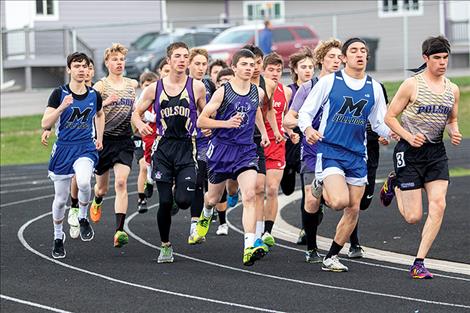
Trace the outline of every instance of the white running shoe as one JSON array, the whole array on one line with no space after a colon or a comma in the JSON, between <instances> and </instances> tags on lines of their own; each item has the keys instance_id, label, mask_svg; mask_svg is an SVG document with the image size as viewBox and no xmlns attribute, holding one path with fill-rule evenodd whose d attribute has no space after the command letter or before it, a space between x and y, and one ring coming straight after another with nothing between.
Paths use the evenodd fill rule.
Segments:
<instances>
[{"instance_id":1,"label":"white running shoe","mask_svg":"<svg viewBox=\"0 0 470 313\"><path fill-rule=\"evenodd\" d=\"M219 225L217 231L216 230L216 235L220 236L224 235L224 236L228 235L228 230L229 228L227 223L226 223Z\"/></svg>"},{"instance_id":2,"label":"white running shoe","mask_svg":"<svg viewBox=\"0 0 470 313\"><path fill-rule=\"evenodd\" d=\"M322 266L322 270L326 271L339 272L346 272L348 271L348 267L347 267L341 263L337 255L335 255L327 259L326 256L323 260Z\"/></svg>"},{"instance_id":3,"label":"white running shoe","mask_svg":"<svg viewBox=\"0 0 470 313\"><path fill-rule=\"evenodd\" d=\"M68 218L67 220L70 227L69 232L71 238L75 239L79 237L80 233L80 226L78 217L79 213L79 208L77 207L70 207L69 210L68 214Z\"/></svg>"}]
</instances>

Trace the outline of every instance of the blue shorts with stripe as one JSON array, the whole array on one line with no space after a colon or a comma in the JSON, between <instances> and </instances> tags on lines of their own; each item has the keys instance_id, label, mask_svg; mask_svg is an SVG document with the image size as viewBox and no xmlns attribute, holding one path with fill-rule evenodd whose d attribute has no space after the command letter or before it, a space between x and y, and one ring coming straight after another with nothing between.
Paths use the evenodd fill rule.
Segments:
<instances>
[{"instance_id":1,"label":"blue shorts with stripe","mask_svg":"<svg viewBox=\"0 0 470 313\"><path fill-rule=\"evenodd\" d=\"M86 141L81 141L77 142L73 141L69 142L65 142L57 141L54 145L52 150L48 168L50 177L53 178L66 177L70 177L75 174L73 166L76 160L80 158L89 158L93 163L95 167L98 161L98 153L95 144L91 139Z\"/></svg>"}]
</instances>

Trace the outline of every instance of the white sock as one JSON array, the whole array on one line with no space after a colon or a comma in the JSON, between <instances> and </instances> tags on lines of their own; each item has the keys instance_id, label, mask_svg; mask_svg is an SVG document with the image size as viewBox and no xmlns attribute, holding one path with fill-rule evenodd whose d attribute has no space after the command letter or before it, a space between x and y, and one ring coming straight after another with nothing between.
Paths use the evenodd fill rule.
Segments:
<instances>
[{"instance_id":1,"label":"white sock","mask_svg":"<svg viewBox=\"0 0 470 313\"><path fill-rule=\"evenodd\" d=\"M254 246L255 238L255 234L253 233L245 233L244 246L245 249Z\"/></svg>"},{"instance_id":2,"label":"white sock","mask_svg":"<svg viewBox=\"0 0 470 313\"><path fill-rule=\"evenodd\" d=\"M205 206L204 205L203 211L204 217L209 218L207 217L211 217L213 214L213 206L212 208L208 208Z\"/></svg>"},{"instance_id":3,"label":"white sock","mask_svg":"<svg viewBox=\"0 0 470 313\"><path fill-rule=\"evenodd\" d=\"M257 221L256 224L256 239L261 238L261 237L264 232L264 221Z\"/></svg>"},{"instance_id":4,"label":"white sock","mask_svg":"<svg viewBox=\"0 0 470 313\"><path fill-rule=\"evenodd\" d=\"M83 218L87 218L88 205L83 206L83 204L82 206L80 202L79 205L79 214L78 216L79 220Z\"/></svg>"},{"instance_id":5,"label":"white sock","mask_svg":"<svg viewBox=\"0 0 470 313\"><path fill-rule=\"evenodd\" d=\"M63 239L63 224L62 222L59 224L54 223L54 239Z\"/></svg>"}]
</instances>

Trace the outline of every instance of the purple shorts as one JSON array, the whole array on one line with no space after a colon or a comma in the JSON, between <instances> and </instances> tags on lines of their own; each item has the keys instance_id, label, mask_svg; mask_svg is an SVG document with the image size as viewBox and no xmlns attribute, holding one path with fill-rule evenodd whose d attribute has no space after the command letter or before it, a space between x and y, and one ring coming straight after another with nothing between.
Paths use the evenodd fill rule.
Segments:
<instances>
[{"instance_id":1,"label":"purple shorts","mask_svg":"<svg viewBox=\"0 0 470 313\"><path fill-rule=\"evenodd\" d=\"M227 145L219 143L215 143L211 141L209 143L207 155L208 179L210 183L217 184L229 179L236 179L240 173L250 169L257 170L258 168L258 157L256 151L256 144L242 145Z\"/></svg>"}]
</instances>

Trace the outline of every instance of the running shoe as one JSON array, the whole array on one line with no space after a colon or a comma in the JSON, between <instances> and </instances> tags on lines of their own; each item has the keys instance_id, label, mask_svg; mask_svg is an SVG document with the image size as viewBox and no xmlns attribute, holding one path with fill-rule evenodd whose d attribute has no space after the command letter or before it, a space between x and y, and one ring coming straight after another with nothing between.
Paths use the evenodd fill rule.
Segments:
<instances>
[{"instance_id":1,"label":"running shoe","mask_svg":"<svg viewBox=\"0 0 470 313\"><path fill-rule=\"evenodd\" d=\"M70 207L68 214L68 219L67 219L69 226L70 226L69 231L71 238L75 239L79 237L80 233L79 221L78 217L79 213L79 208L77 207Z\"/></svg>"},{"instance_id":2,"label":"running shoe","mask_svg":"<svg viewBox=\"0 0 470 313\"><path fill-rule=\"evenodd\" d=\"M322 264L322 270L326 271L339 272L346 272L348 271L348 267L347 267L341 263L337 255L335 255L328 258L324 257Z\"/></svg>"},{"instance_id":3,"label":"running shoe","mask_svg":"<svg viewBox=\"0 0 470 313\"><path fill-rule=\"evenodd\" d=\"M229 228L227 223L225 223L220 225L219 224L217 231L216 230L216 235L220 236L224 236L228 235L228 230Z\"/></svg>"},{"instance_id":4,"label":"running shoe","mask_svg":"<svg viewBox=\"0 0 470 313\"><path fill-rule=\"evenodd\" d=\"M306 234L304 229L300 229L302 230L300 231L298 239L296 243L298 245L306 245L307 241L306 243Z\"/></svg>"},{"instance_id":5,"label":"running shoe","mask_svg":"<svg viewBox=\"0 0 470 313\"><path fill-rule=\"evenodd\" d=\"M145 199L143 200L139 200L138 202L137 209L138 213L142 214L147 212L148 211L147 202Z\"/></svg>"},{"instance_id":6,"label":"running shoe","mask_svg":"<svg viewBox=\"0 0 470 313\"><path fill-rule=\"evenodd\" d=\"M273 247L275 244L275 240L273 236L268 232L265 232L261 238L265 244L269 247Z\"/></svg>"},{"instance_id":7,"label":"running shoe","mask_svg":"<svg viewBox=\"0 0 470 313\"><path fill-rule=\"evenodd\" d=\"M264 249L261 247L249 247L244 249L243 262L244 265L246 266L250 266L254 264L256 260L260 259L256 256L258 255L262 252L259 251Z\"/></svg>"},{"instance_id":8,"label":"running shoe","mask_svg":"<svg viewBox=\"0 0 470 313\"><path fill-rule=\"evenodd\" d=\"M204 215L204 211L202 211L198 221L196 225L196 232L199 237L205 237L209 229L211 220L211 216L209 217L205 217Z\"/></svg>"},{"instance_id":9,"label":"running shoe","mask_svg":"<svg viewBox=\"0 0 470 313\"><path fill-rule=\"evenodd\" d=\"M97 204L95 200L94 198L90 207L90 218L93 223L97 223L100 221L102 213L102 206L103 202L102 202L99 204Z\"/></svg>"},{"instance_id":10,"label":"running shoe","mask_svg":"<svg viewBox=\"0 0 470 313\"><path fill-rule=\"evenodd\" d=\"M394 190L396 181L396 175L394 171L390 172L380 191L380 198L382 205L386 207L390 205L393 199L395 194Z\"/></svg>"},{"instance_id":11,"label":"running shoe","mask_svg":"<svg viewBox=\"0 0 470 313\"><path fill-rule=\"evenodd\" d=\"M318 263L322 263L323 259L319 254L316 248L305 252L305 260L306 262L311 264Z\"/></svg>"},{"instance_id":12,"label":"running shoe","mask_svg":"<svg viewBox=\"0 0 470 313\"><path fill-rule=\"evenodd\" d=\"M117 230L114 236L114 247L119 248L123 246L128 243L128 235L126 232L119 230Z\"/></svg>"},{"instance_id":13,"label":"running shoe","mask_svg":"<svg viewBox=\"0 0 470 313\"><path fill-rule=\"evenodd\" d=\"M152 183L148 182L146 182L144 188L144 193L147 199L151 198L153 194L154 186Z\"/></svg>"},{"instance_id":14,"label":"running shoe","mask_svg":"<svg viewBox=\"0 0 470 313\"><path fill-rule=\"evenodd\" d=\"M64 249L65 236L65 232L63 235L63 239L55 239L53 243L52 256L54 259L58 259L65 258L66 254L65 247Z\"/></svg>"},{"instance_id":15,"label":"running shoe","mask_svg":"<svg viewBox=\"0 0 470 313\"><path fill-rule=\"evenodd\" d=\"M173 201L173 203L171 211L171 216L175 216L178 213L179 209L179 208L175 201Z\"/></svg>"},{"instance_id":16,"label":"running shoe","mask_svg":"<svg viewBox=\"0 0 470 313\"><path fill-rule=\"evenodd\" d=\"M206 241L206 239L207 238L198 236L197 232L195 231L194 231L189 235L188 240L188 244L192 245L199 244L200 244Z\"/></svg>"},{"instance_id":17,"label":"running shoe","mask_svg":"<svg viewBox=\"0 0 470 313\"><path fill-rule=\"evenodd\" d=\"M311 187L311 192L314 197L318 199L320 199L322 195L323 185L323 183L315 178L312 182Z\"/></svg>"},{"instance_id":18,"label":"running shoe","mask_svg":"<svg viewBox=\"0 0 470 313\"><path fill-rule=\"evenodd\" d=\"M410 267L409 274L413 279L431 279L433 278L433 274L429 272L429 270L424 266L424 262L417 261Z\"/></svg>"},{"instance_id":19,"label":"running shoe","mask_svg":"<svg viewBox=\"0 0 470 313\"><path fill-rule=\"evenodd\" d=\"M233 195L229 195L227 192L227 206L228 208L236 206L236 203L237 205L239 199L239 195L238 191Z\"/></svg>"},{"instance_id":20,"label":"running shoe","mask_svg":"<svg viewBox=\"0 0 470 313\"><path fill-rule=\"evenodd\" d=\"M359 245L354 245L356 246L351 245L349 250L348 253L348 257L351 258L361 258L364 256L364 252L363 248Z\"/></svg>"},{"instance_id":21,"label":"running shoe","mask_svg":"<svg viewBox=\"0 0 470 313\"><path fill-rule=\"evenodd\" d=\"M174 261L173 253L173 249L171 245L167 246L163 246L162 244L160 251L160 253L157 260L157 263L173 263Z\"/></svg>"},{"instance_id":22,"label":"running shoe","mask_svg":"<svg viewBox=\"0 0 470 313\"><path fill-rule=\"evenodd\" d=\"M258 260L264 257L269 251L269 247L265 244L261 238L259 238L255 241L254 246L254 248L260 248L262 249L255 250L253 253L253 254L257 261Z\"/></svg>"},{"instance_id":23,"label":"running shoe","mask_svg":"<svg viewBox=\"0 0 470 313\"><path fill-rule=\"evenodd\" d=\"M94 231L89 222L88 219L84 218L83 218L79 220L80 228L80 237L82 241L91 241L94 237Z\"/></svg>"}]
</instances>

